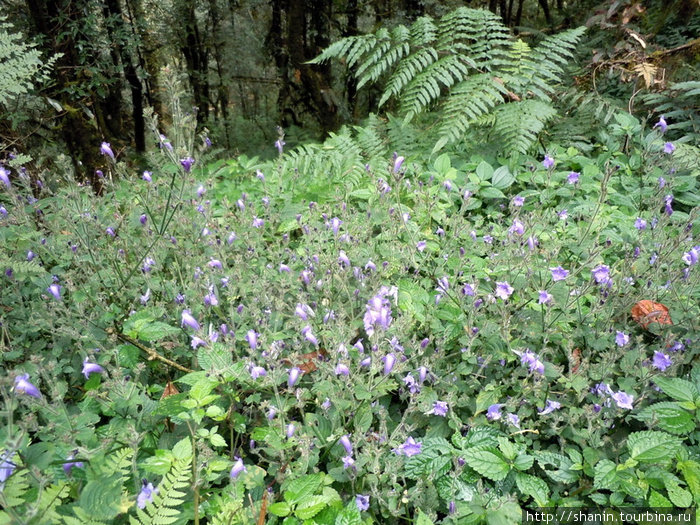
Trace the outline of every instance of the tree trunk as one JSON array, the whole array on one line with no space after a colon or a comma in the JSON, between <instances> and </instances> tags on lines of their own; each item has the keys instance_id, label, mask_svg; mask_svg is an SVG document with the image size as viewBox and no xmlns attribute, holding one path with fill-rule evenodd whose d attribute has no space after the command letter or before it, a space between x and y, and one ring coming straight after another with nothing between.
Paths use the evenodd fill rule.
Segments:
<instances>
[{"instance_id":1,"label":"tree trunk","mask_svg":"<svg viewBox=\"0 0 700 525\"><path fill-rule=\"evenodd\" d=\"M195 9L196 0L184 0L181 6L181 13L183 40L181 44L181 50L185 58L188 76L192 88L194 103L197 108L197 120L200 127L209 119L209 107L210 103L208 73L208 52L202 40L196 18Z\"/></svg>"}]
</instances>

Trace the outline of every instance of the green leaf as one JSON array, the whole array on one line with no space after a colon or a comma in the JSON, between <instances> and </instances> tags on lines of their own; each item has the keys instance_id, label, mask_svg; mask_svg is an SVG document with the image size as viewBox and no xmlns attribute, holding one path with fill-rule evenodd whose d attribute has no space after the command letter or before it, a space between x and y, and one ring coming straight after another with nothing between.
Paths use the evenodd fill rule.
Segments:
<instances>
[{"instance_id":1,"label":"green leaf","mask_svg":"<svg viewBox=\"0 0 700 525\"><path fill-rule=\"evenodd\" d=\"M617 467L615 463L604 458L595 465L594 488L599 489L614 490L619 486L619 481L617 478Z\"/></svg>"},{"instance_id":2,"label":"green leaf","mask_svg":"<svg viewBox=\"0 0 700 525\"><path fill-rule=\"evenodd\" d=\"M530 455L526 454L519 454L515 459L513 465L516 469L521 471L525 471L532 467L534 461L534 457Z\"/></svg>"},{"instance_id":3,"label":"green leaf","mask_svg":"<svg viewBox=\"0 0 700 525\"><path fill-rule=\"evenodd\" d=\"M500 453L496 453L492 450L477 448L471 448L466 451L463 456L467 464L481 475L493 481L499 481L505 479L510 470L510 465L501 457Z\"/></svg>"},{"instance_id":4,"label":"green leaf","mask_svg":"<svg viewBox=\"0 0 700 525\"><path fill-rule=\"evenodd\" d=\"M302 520L310 519L320 512L321 510L327 506L325 498L320 495L315 495L303 499L297 506L295 510L295 515Z\"/></svg>"},{"instance_id":5,"label":"green leaf","mask_svg":"<svg viewBox=\"0 0 700 525\"><path fill-rule=\"evenodd\" d=\"M549 499L549 488L546 482L541 479L531 475L520 472L516 474L516 483L518 488L524 495L531 496L538 507L544 507Z\"/></svg>"},{"instance_id":6,"label":"green leaf","mask_svg":"<svg viewBox=\"0 0 700 525\"><path fill-rule=\"evenodd\" d=\"M511 173L507 166L502 166L495 170L493 174L491 182L493 187L502 190L507 188L511 186L515 181L515 177Z\"/></svg>"},{"instance_id":7,"label":"green leaf","mask_svg":"<svg viewBox=\"0 0 700 525\"><path fill-rule=\"evenodd\" d=\"M432 520L425 514L420 510L419 510L415 521L415 525L434 525Z\"/></svg>"},{"instance_id":8,"label":"green leaf","mask_svg":"<svg viewBox=\"0 0 700 525\"><path fill-rule=\"evenodd\" d=\"M631 458L637 461L644 462L661 462L671 460L680 449L681 443L679 439L664 432L654 431L642 431L628 435L627 445Z\"/></svg>"},{"instance_id":9,"label":"green leaf","mask_svg":"<svg viewBox=\"0 0 700 525\"><path fill-rule=\"evenodd\" d=\"M360 512L356 505L354 501L352 501L340 512L335 521L335 525L362 525L362 521Z\"/></svg>"},{"instance_id":10,"label":"green leaf","mask_svg":"<svg viewBox=\"0 0 700 525\"><path fill-rule=\"evenodd\" d=\"M180 329L161 322L157 321L145 325L139 328L135 337L148 342L157 341L169 336L181 333Z\"/></svg>"},{"instance_id":11,"label":"green leaf","mask_svg":"<svg viewBox=\"0 0 700 525\"><path fill-rule=\"evenodd\" d=\"M494 171L490 164L483 161L476 167L476 173L480 181L485 181L491 179L492 175L493 175Z\"/></svg>"},{"instance_id":12,"label":"green leaf","mask_svg":"<svg viewBox=\"0 0 700 525\"><path fill-rule=\"evenodd\" d=\"M686 460L678 463L678 468L683 475L683 477L689 489L693 495L696 501L700 501L700 464L693 460Z\"/></svg>"},{"instance_id":13,"label":"green leaf","mask_svg":"<svg viewBox=\"0 0 700 525\"><path fill-rule=\"evenodd\" d=\"M309 474L291 481L284 492L284 499L291 504L296 504L314 494L322 484L323 478L321 474Z\"/></svg>"},{"instance_id":14,"label":"green leaf","mask_svg":"<svg viewBox=\"0 0 700 525\"><path fill-rule=\"evenodd\" d=\"M667 482L666 487L669 499L675 506L683 508L687 508L691 506L693 502L692 494L686 490L680 487L676 484Z\"/></svg>"},{"instance_id":15,"label":"green leaf","mask_svg":"<svg viewBox=\"0 0 700 525\"><path fill-rule=\"evenodd\" d=\"M637 418L647 422L649 424L655 424L662 430L678 435L684 435L689 433L695 429L695 421L691 413L684 409L674 402L659 402L640 411Z\"/></svg>"},{"instance_id":16,"label":"green leaf","mask_svg":"<svg viewBox=\"0 0 700 525\"><path fill-rule=\"evenodd\" d=\"M649 496L648 501L649 507L656 508L664 508L673 507L673 505L668 499L658 492L652 489Z\"/></svg>"},{"instance_id":17,"label":"green leaf","mask_svg":"<svg viewBox=\"0 0 700 525\"><path fill-rule=\"evenodd\" d=\"M273 515L280 517L284 517L289 515L291 511L291 508L287 502L279 502L269 505L268 510Z\"/></svg>"},{"instance_id":18,"label":"green leaf","mask_svg":"<svg viewBox=\"0 0 700 525\"><path fill-rule=\"evenodd\" d=\"M357 411L354 419L354 423L356 431L360 434L365 434L369 429L371 425L373 417L371 405L367 404L363 404Z\"/></svg>"},{"instance_id":19,"label":"green leaf","mask_svg":"<svg viewBox=\"0 0 700 525\"><path fill-rule=\"evenodd\" d=\"M479 189L479 196L485 198L505 198L505 194L500 190L494 187L487 186Z\"/></svg>"},{"instance_id":20,"label":"green leaf","mask_svg":"<svg viewBox=\"0 0 700 525\"><path fill-rule=\"evenodd\" d=\"M197 354L197 360L200 367L204 370L209 370L220 371L230 367L233 365L232 353L230 349L219 343L199 347Z\"/></svg>"},{"instance_id":21,"label":"green leaf","mask_svg":"<svg viewBox=\"0 0 700 525\"><path fill-rule=\"evenodd\" d=\"M119 512L118 504L121 499L121 476L117 474L112 476L102 478L89 481L84 487L80 493L79 502L80 507L94 519L103 520L110 520L117 516Z\"/></svg>"},{"instance_id":22,"label":"green leaf","mask_svg":"<svg viewBox=\"0 0 700 525\"><path fill-rule=\"evenodd\" d=\"M435 478L442 476L450 469L452 460L450 453L451 449L448 442L442 438L431 438L423 441L421 453L410 457L406 460L405 467L405 475L412 479L419 479L427 476L431 476Z\"/></svg>"},{"instance_id":23,"label":"green leaf","mask_svg":"<svg viewBox=\"0 0 700 525\"><path fill-rule=\"evenodd\" d=\"M677 401L693 402L699 395L697 386L689 381L678 378L670 378L658 376L654 378L654 383L665 393Z\"/></svg>"},{"instance_id":24,"label":"green leaf","mask_svg":"<svg viewBox=\"0 0 700 525\"><path fill-rule=\"evenodd\" d=\"M173 456L177 459L182 460L186 460L192 457L192 446L190 438L184 438L173 446L172 450Z\"/></svg>"}]
</instances>

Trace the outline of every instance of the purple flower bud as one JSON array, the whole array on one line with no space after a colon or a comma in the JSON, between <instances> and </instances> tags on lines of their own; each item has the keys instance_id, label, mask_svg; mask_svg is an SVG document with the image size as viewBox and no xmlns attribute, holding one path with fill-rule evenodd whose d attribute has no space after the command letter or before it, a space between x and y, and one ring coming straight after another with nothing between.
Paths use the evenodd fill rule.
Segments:
<instances>
[{"instance_id":1,"label":"purple flower bud","mask_svg":"<svg viewBox=\"0 0 700 525\"><path fill-rule=\"evenodd\" d=\"M70 475L73 468L84 468L84 463L80 461L75 462L70 460L73 460L75 456L75 452L74 452L67 456L66 461L63 466L64 473L68 476Z\"/></svg>"},{"instance_id":2,"label":"purple flower bud","mask_svg":"<svg viewBox=\"0 0 700 525\"><path fill-rule=\"evenodd\" d=\"M672 154L675 150L676 149L673 143L669 142L665 142L663 150L665 154Z\"/></svg>"},{"instance_id":3,"label":"purple flower bud","mask_svg":"<svg viewBox=\"0 0 700 525\"><path fill-rule=\"evenodd\" d=\"M246 337L246 339L252 351L257 349L258 339L258 334L252 329L247 332Z\"/></svg>"},{"instance_id":4,"label":"purple flower bud","mask_svg":"<svg viewBox=\"0 0 700 525\"><path fill-rule=\"evenodd\" d=\"M296 384L298 381L301 374L301 370L299 368L295 367L289 370L288 380L287 383L289 388L293 388Z\"/></svg>"},{"instance_id":5,"label":"purple flower bud","mask_svg":"<svg viewBox=\"0 0 700 525\"><path fill-rule=\"evenodd\" d=\"M202 185L200 184L197 189L196 193L199 199L200 197L200 200L205 193L206 193L206 188Z\"/></svg>"},{"instance_id":6,"label":"purple flower bud","mask_svg":"<svg viewBox=\"0 0 700 525\"><path fill-rule=\"evenodd\" d=\"M56 300L61 301L61 292L62 286L59 285L55 283L50 285L47 289L47 290Z\"/></svg>"},{"instance_id":7,"label":"purple flower bud","mask_svg":"<svg viewBox=\"0 0 700 525\"><path fill-rule=\"evenodd\" d=\"M574 184L578 183L580 177L580 173L572 171L573 172L570 172L567 178L567 182L570 184Z\"/></svg>"},{"instance_id":8,"label":"purple flower bud","mask_svg":"<svg viewBox=\"0 0 700 525\"><path fill-rule=\"evenodd\" d=\"M360 367L369 367L371 364L371 357L367 357L363 359L362 359L360 363Z\"/></svg>"},{"instance_id":9,"label":"purple flower bud","mask_svg":"<svg viewBox=\"0 0 700 525\"><path fill-rule=\"evenodd\" d=\"M403 156L395 156L393 168L393 173L396 174L400 171L405 159Z\"/></svg>"},{"instance_id":10,"label":"purple flower bud","mask_svg":"<svg viewBox=\"0 0 700 525\"><path fill-rule=\"evenodd\" d=\"M382 358L384 362L384 375L387 375L391 373L394 367L396 361L396 357L393 353L389 353L384 357Z\"/></svg>"},{"instance_id":11,"label":"purple flower bud","mask_svg":"<svg viewBox=\"0 0 700 525\"><path fill-rule=\"evenodd\" d=\"M351 266L351 263L344 250L340 250L339 252L338 263L346 268Z\"/></svg>"},{"instance_id":12,"label":"purple flower bud","mask_svg":"<svg viewBox=\"0 0 700 525\"><path fill-rule=\"evenodd\" d=\"M286 436L288 439L292 438L295 432L296 428L294 423L289 423L286 427Z\"/></svg>"},{"instance_id":13,"label":"purple flower bud","mask_svg":"<svg viewBox=\"0 0 700 525\"><path fill-rule=\"evenodd\" d=\"M662 134L666 132L668 126L666 121L664 117L664 115L661 115L658 122L653 126L653 128L657 128L657 126Z\"/></svg>"},{"instance_id":14,"label":"purple flower bud","mask_svg":"<svg viewBox=\"0 0 700 525\"><path fill-rule=\"evenodd\" d=\"M247 472L247 469L243 463L242 458L238 457L233 458L236 460L230 472L230 479L235 480L238 476L244 472Z\"/></svg>"},{"instance_id":15,"label":"purple flower bud","mask_svg":"<svg viewBox=\"0 0 700 525\"><path fill-rule=\"evenodd\" d=\"M108 236L114 237L116 236L116 232L115 231L112 227L108 227L105 231Z\"/></svg>"},{"instance_id":16,"label":"purple flower bud","mask_svg":"<svg viewBox=\"0 0 700 525\"><path fill-rule=\"evenodd\" d=\"M148 171L144 171L142 175L142 179L147 182L152 182L152 172Z\"/></svg>"},{"instance_id":17,"label":"purple flower bud","mask_svg":"<svg viewBox=\"0 0 700 525\"><path fill-rule=\"evenodd\" d=\"M547 169L549 169L553 167L555 163L554 158L548 155L545 155L542 165Z\"/></svg>"},{"instance_id":18,"label":"purple flower bud","mask_svg":"<svg viewBox=\"0 0 700 525\"><path fill-rule=\"evenodd\" d=\"M270 407L270 408L267 415L267 419L269 420L273 420L275 417L277 413L277 411L274 407Z\"/></svg>"},{"instance_id":19,"label":"purple flower bud","mask_svg":"<svg viewBox=\"0 0 700 525\"><path fill-rule=\"evenodd\" d=\"M256 378L267 376L267 372L263 367L259 366L252 366L250 370L250 372L252 379L258 379Z\"/></svg>"},{"instance_id":20,"label":"purple flower bud","mask_svg":"<svg viewBox=\"0 0 700 525\"><path fill-rule=\"evenodd\" d=\"M276 148L278 151L279 155L282 155L283 153L283 148L286 143L281 139L278 139L274 144Z\"/></svg>"},{"instance_id":21,"label":"purple flower bud","mask_svg":"<svg viewBox=\"0 0 700 525\"><path fill-rule=\"evenodd\" d=\"M0 206L0 215L4 216L2 217L6 217L8 216L8 212L6 208L4 206Z\"/></svg>"},{"instance_id":22,"label":"purple flower bud","mask_svg":"<svg viewBox=\"0 0 700 525\"><path fill-rule=\"evenodd\" d=\"M29 381L29 374L25 373L20 375L15 378L14 383L14 391L18 393L22 393L36 398L41 398L41 394L38 388Z\"/></svg>"},{"instance_id":23,"label":"purple flower bud","mask_svg":"<svg viewBox=\"0 0 700 525\"><path fill-rule=\"evenodd\" d=\"M147 216L146 214L142 214L139 219L141 224L144 225L146 224L147 220Z\"/></svg>"},{"instance_id":24,"label":"purple flower bud","mask_svg":"<svg viewBox=\"0 0 700 525\"><path fill-rule=\"evenodd\" d=\"M200 326L196 319L191 315L191 311L188 309L182 311L181 318L181 327L186 326L194 330L199 330Z\"/></svg>"},{"instance_id":25,"label":"purple flower bud","mask_svg":"<svg viewBox=\"0 0 700 525\"><path fill-rule=\"evenodd\" d=\"M0 165L0 180L7 188L11 188L11 183L9 177L10 173L4 166ZM5 215L7 214L2 214Z\"/></svg>"},{"instance_id":26,"label":"purple flower bud","mask_svg":"<svg viewBox=\"0 0 700 525\"><path fill-rule=\"evenodd\" d=\"M158 493L159 489L153 487L153 484L144 479L142 482L142 487L140 492L137 498L137 505L139 509L144 509L148 503L152 503L153 501L154 495Z\"/></svg>"},{"instance_id":27,"label":"purple flower bud","mask_svg":"<svg viewBox=\"0 0 700 525\"><path fill-rule=\"evenodd\" d=\"M342 436L339 440L340 443L343 447L348 455L352 455L353 451L353 447L348 434Z\"/></svg>"},{"instance_id":28,"label":"purple flower bud","mask_svg":"<svg viewBox=\"0 0 700 525\"><path fill-rule=\"evenodd\" d=\"M193 158L188 156L182 159L180 159L180 163L186 173L190 173L192 167L195 161Z\"/></svg>"},{"instance_id":29,"label":"purple flower bud","mask_svg":"<svg viewBox=\"0 0 700 525\"><path fill-rule=\"evenodd\" d=\"M340 363L338 363L335 368L335 375L337 376L341 375L348 376L350 375L350 371L346 364Z\"/></svg>"},{"instance_id":30,"label":"purple flower bud","mask_svg":"<svg viewBox=\"0 0 700 525\"><path fill-rule=\"evenodd\" d=\"M104 373L104 368L99 365L95 363L90 363L87 356L83 362L82 374L87 378L85 379L89 379L90 374L96 373L100 374Z\"/></svg>"},{"instance_id":31,"label":"purple flower bud","mask_svg":"<svg viewBox=\"0 0 700 525\"><path fill-rule=\"evenodd\" d=\"M554 268L550 268L550 269L552 276L552 280L555 282L566 279L569 274L569 271L565 270L563 267L559 266Z\"/></svg>"},{"instance_id":32,"label":"purple flower bud","mask_svg":"<svg viewBox=\"0 0 700 525\"><path fill-rule=\"evenodd\" d=\"M523 235L524 231L524 224L520 221L518 219L514 219L514 220L511 226L508 231L511 234Z\"/></svg>"},{"instance_id":33,"label":"purple flower bud","mask_svg":"<svg viewBox=\"0 0 700 525\"><path fill-rule=\"evenodd\" d=\"M357 509L361 512L363 511L367 511L369 508L370 496L368 495L357 495L355 501Z\"/></svg>"},{"instance_id":34,"label":"purple flower bud","mask_svg":"<svg viewBox=\"0 0 700 525\"><path fill-rule=\"evenodd\" d=\"M617 331L615 340L618 347L623 347L628 344L629 340L630 339L628 335L623 332Z\"/></svg>"},{"instance_id":35,"label":"purple flower bud","mask_svg":"<svg viewBox=\"0 0 700 525\"><path fill-rule=\"evenodd\" d=\"M26 259L29 263L30 262L35 258L35 254L33 251L29 250L27 253Z\"/></svg>"},{"instance_id":36,"label":"purple flower bud","mask_svg":"<svg viewBox=\"0 0 700 525\"><path fill-rule=\"evenodd\" d=\"M262 228L264 225L264 220L259 218L257 216L253 218L252 225L255 228Z\"/></svg>"},{"instance_id":37,"label":"purple flower bud","mask_svg":"<svg viewBox=\"0 0 700 525\"><path fill-rule=\"evenodd\" d=\"M108 156L114 160L115 160L115 156L111 148L110 143L106 142L102 142L100 149L100 153L103 155Z\"/></svg>"}]
</instances>

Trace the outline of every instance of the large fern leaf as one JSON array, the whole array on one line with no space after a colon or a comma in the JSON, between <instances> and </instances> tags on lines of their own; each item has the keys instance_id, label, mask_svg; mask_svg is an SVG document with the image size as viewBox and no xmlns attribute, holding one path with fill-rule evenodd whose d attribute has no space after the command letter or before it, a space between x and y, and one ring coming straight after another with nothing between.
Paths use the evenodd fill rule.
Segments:
<instances>
[{"instance_id":1,"label":"large fern leaf","mask_svg":"<svg viewBox=\"0 0 700 525\"><path fill-rule=\"evenodd\" d=\"M152 502L146 505L145 509L137 509L137 518L130 517L130 525L169 525L176 522L181 512L180 506L184 503L186 494L182 490L189 486L192 457L187 458L189 459L176 461L170 471L164 478L157 490Z\"/></svg>"}]
</instances>

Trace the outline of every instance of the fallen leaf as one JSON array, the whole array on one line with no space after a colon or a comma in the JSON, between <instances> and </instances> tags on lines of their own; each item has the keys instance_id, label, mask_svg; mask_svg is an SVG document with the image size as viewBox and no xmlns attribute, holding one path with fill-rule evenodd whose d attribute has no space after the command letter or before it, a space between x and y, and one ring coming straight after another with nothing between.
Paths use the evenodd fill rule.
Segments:
<instances>
[{"instance_id":1,"label":"fallen leaf","mask_svg":"<svg viewBox=\"0 0 700 525\"><path fill-rule=\"evenodd\" d=\"M178 394L179 392L177 388L175 386L171 381L168 381L164 390L162 394L161 399L163 399L172 395Z\"/></svg>"},{"instance_id":2,"label":"fallen leaf","mask_svg":"<svg viewBox=\"0 0 700 525\"><path fill-rule=\"evenodd\" d=\"M580 349L576 348L572 351L572 355L571 360L573 364L572 371L573 374L577 373L578 370L581 364L582 357L582 353Z\"/></svg>"},{"instance_id":3,"label":"fallen leaf","mask_svg":"<svg viewBox=\"0 0 700 525\"><path fill-rule=\"evenodd\" d=\"M648 300L643 300L638 302L632 307L631 312L632 318L642 326L642 328L647 329L648 325L654 322L671 325L673 324L669 314L669 310L665 305Z\"/></svg>"}]
</instances>

